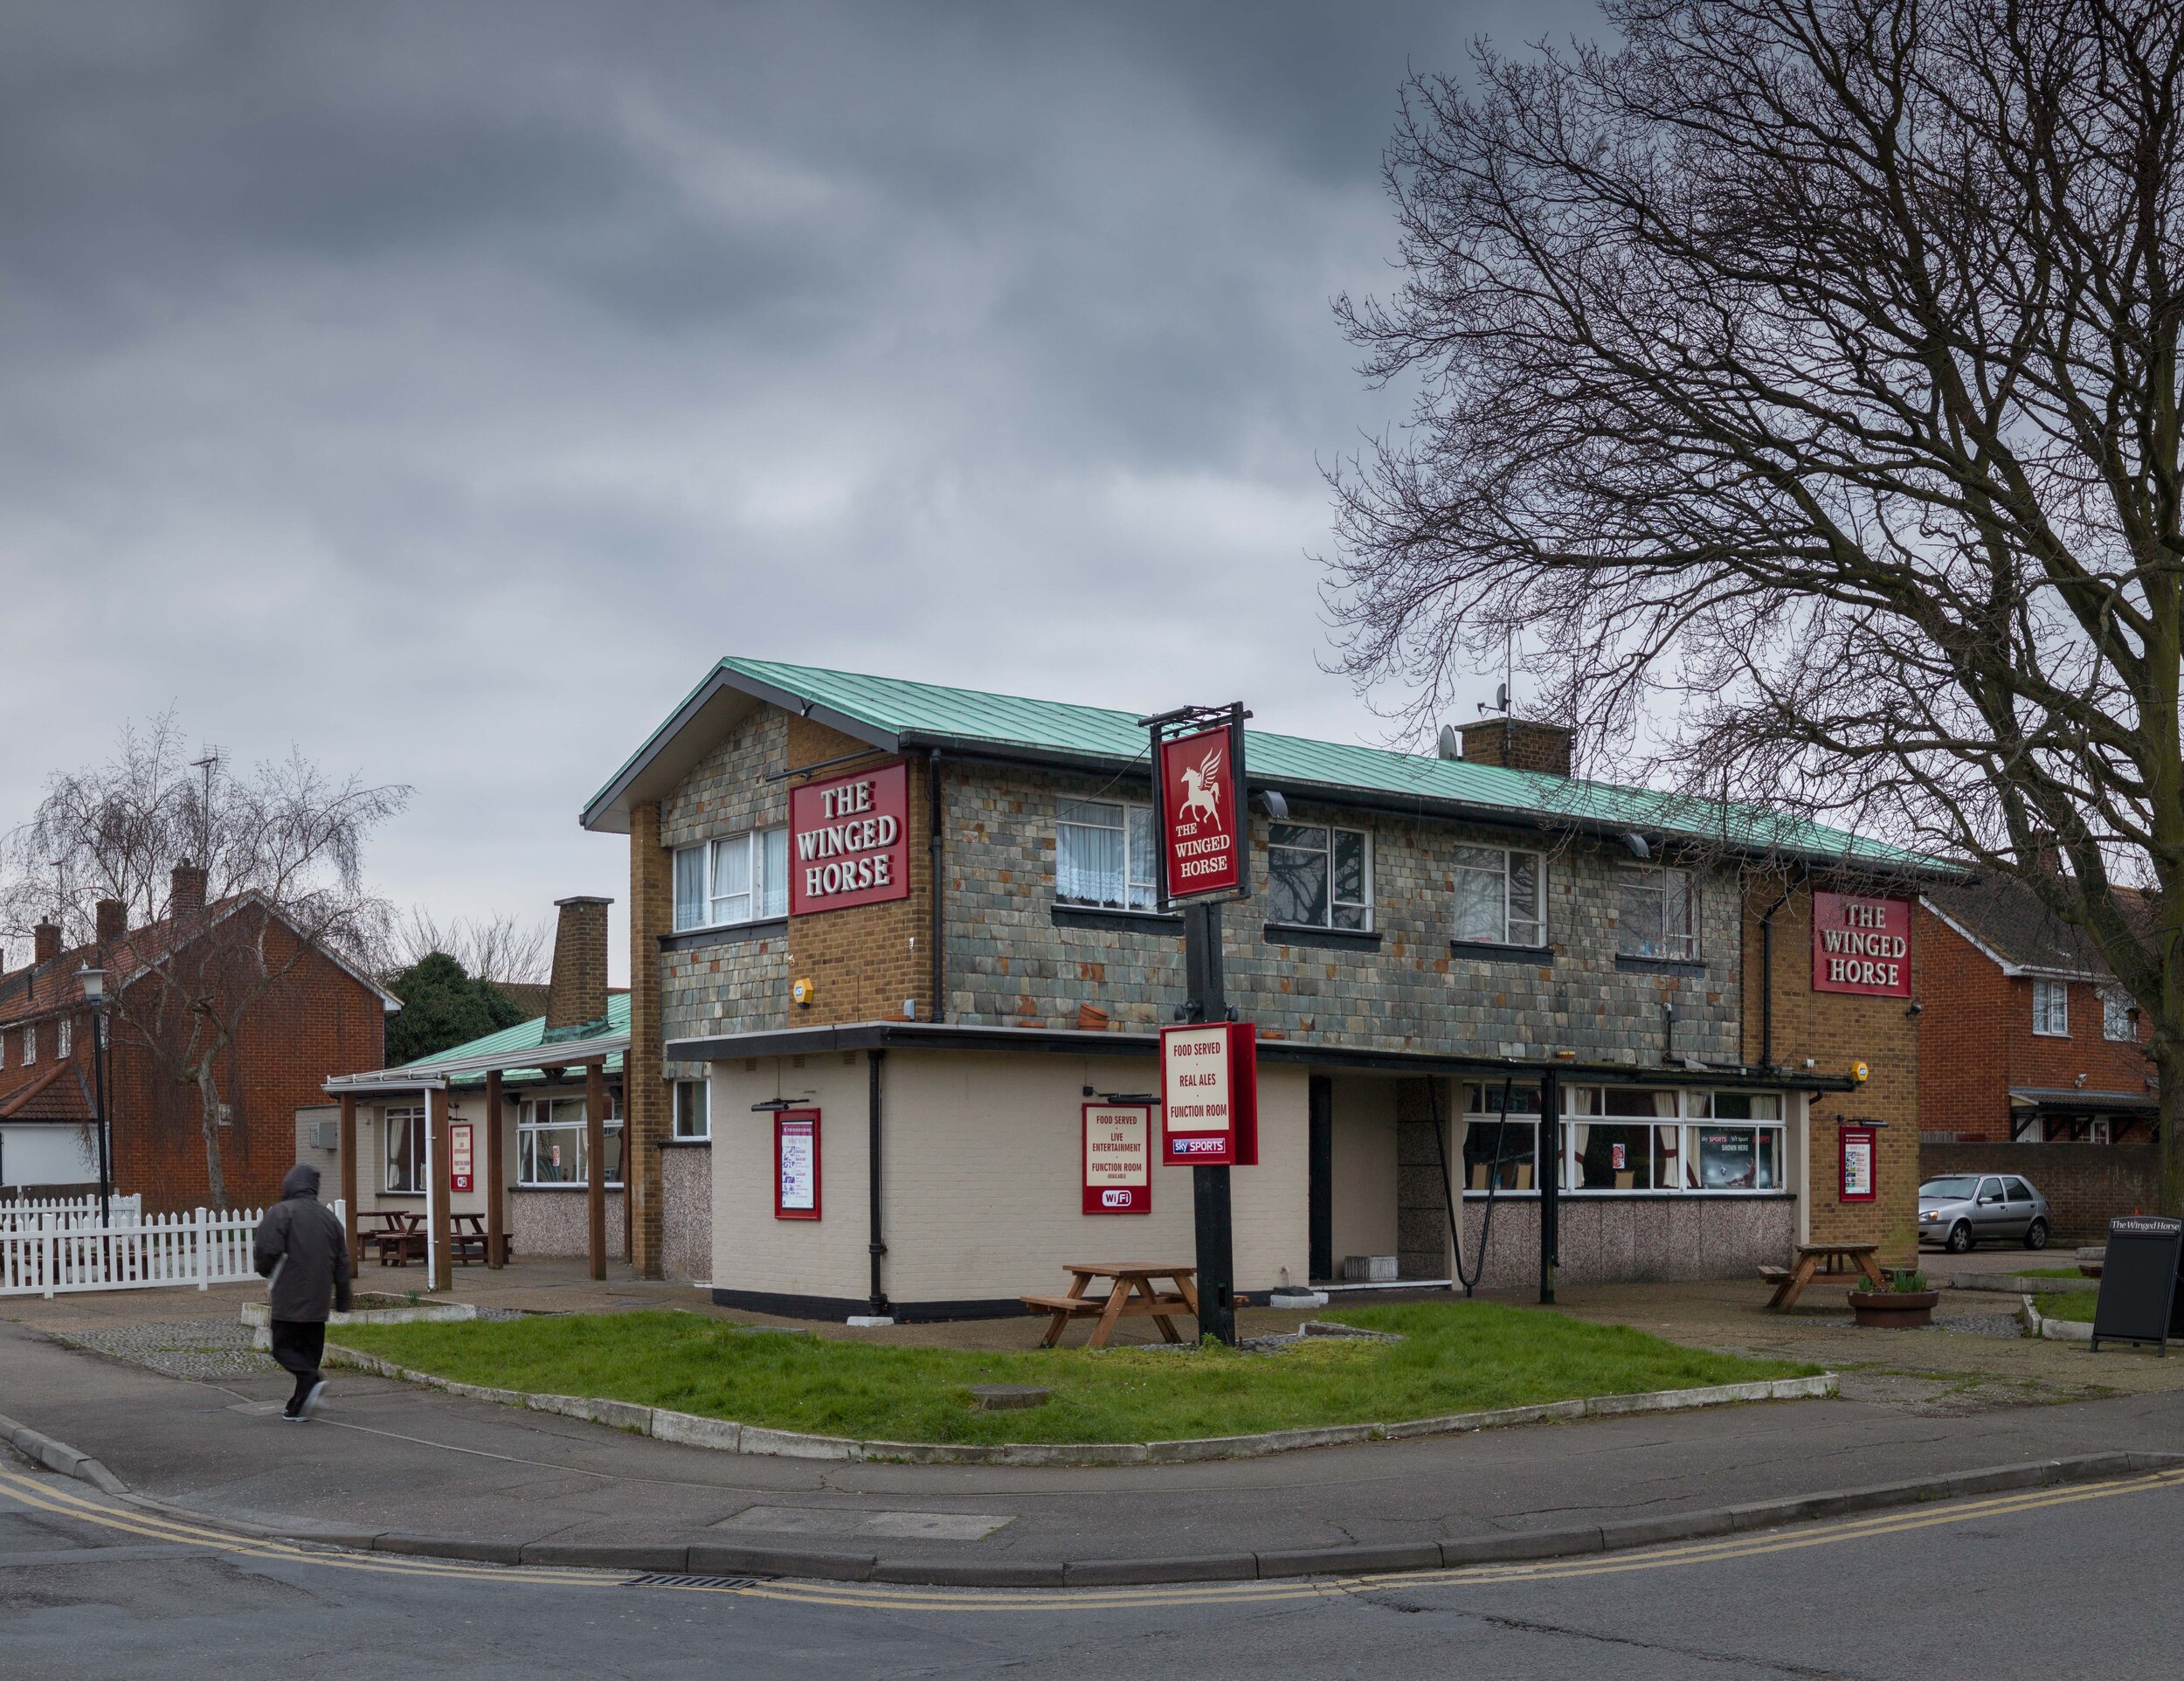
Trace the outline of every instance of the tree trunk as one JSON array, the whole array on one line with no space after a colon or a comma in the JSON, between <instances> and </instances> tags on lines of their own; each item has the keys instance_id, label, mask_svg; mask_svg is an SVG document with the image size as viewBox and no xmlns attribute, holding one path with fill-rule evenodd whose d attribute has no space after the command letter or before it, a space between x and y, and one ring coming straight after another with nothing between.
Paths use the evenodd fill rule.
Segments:
<instances>
[{"instance_id":1,"label":"tree trunk","mask_svg":"<svg viewBox=\"0 0 2184 1681\"><path fill-rule=\"evenodd\" d=\"M196 1074L201 1100L202 1128L205 1148L209 1206L218 1212L228 1208L218 1136L221 1104L211 1056L201 1060Z\"/></svg>"},{"instance_id":2,"label":"tree trunk","mask_svg":"<svg viewBox=\"0 0 2184 1681\"><path fill-rule=\"evenodd\" d=\"M2159 1138L2157 1157L2159 1166L2159 1211L2166 1214L2184 1214L2184 1071L2174 1056L2157 1050L2153 1056L2159 1081Z\"/></svg>"}]
</instances>

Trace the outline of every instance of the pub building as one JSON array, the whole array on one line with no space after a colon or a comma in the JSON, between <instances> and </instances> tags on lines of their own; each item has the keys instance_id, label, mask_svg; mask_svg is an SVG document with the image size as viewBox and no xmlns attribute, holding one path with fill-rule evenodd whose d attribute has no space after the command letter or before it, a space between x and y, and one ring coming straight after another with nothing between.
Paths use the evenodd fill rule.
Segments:
<instances>
[{"instance_id":1,"label":"pub building","mask_svg":"<svg viewBox=\"0 0 2184 1681\"><path fill-rule=\"evenodd\" d=\"M1539 1275L1543 1182L1553 1175L1558 1276L1567 1283L1750 1276L1805 1242L1876 1242L1885 1262L1915 1253L1918 970L1910 901L1925 861L1784 815L1572 778L1567 731L1506 717L1448 730L1433 755L1245 731L1248 897L1223 907L1220 956L1230 1009L1256 1029L1257 1162L1232 1169L1235 1287L1256 1299L1280 1287L1442 1284L1483 1264L1487 1287L1529 1286ZM587 828L629 835L632 952L625 1099L630 1254L642 1274L670 1272L663 1235L697 1220L715 1302L791 1316L933 1318L1020 1311L1019 1296L1055 1291L1070 1261L1189 1262L1193 1253L1192 1174L1167 1164L1158 1034L1186 998L1182 917L1163 908L1147 732L1132 713L733 657L720 661L583 809ZM1559 1102L1559 1151L1540 1159L1542 1087Z\"/></svg>"}]
</instances>

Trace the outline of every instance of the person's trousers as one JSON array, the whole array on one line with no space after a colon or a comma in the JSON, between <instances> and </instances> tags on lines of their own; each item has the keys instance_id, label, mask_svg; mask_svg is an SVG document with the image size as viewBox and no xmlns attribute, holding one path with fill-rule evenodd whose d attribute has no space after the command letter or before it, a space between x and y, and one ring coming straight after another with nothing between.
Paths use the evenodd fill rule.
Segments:
<instances>
[{"instance_id":1,"label":"person's trousers","mask_svg":"<svg viewBox=\"0 0 2184 1681\"><path fill-rule=\"evenodd\" d=\"M286 1410L297 1413L311 1388L323 1379L320 1369L324 1350L327 1326L323 1321L305 1322L275 1318L271 1321L271 1352L276 1362L296 1377L296 1387Z\"/></svg>"}]
</instances>

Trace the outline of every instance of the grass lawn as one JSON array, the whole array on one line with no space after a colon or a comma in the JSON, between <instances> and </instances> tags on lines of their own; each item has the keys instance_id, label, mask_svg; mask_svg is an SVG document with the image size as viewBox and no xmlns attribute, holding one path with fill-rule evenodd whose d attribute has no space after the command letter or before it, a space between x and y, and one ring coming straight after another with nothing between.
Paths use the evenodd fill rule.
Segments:
<instances>
[{"instance_id":1,"label":"grass lawn","mask_svg":"<svg viewBox=\"0 0 2184 1681\"><path fill-rule=\"evenodd\" d=\"M1820 1367L1691 1350L1630 1328L1584 1323L1557 1313L1484 1303L1394 1304L1329 1316L1406 1339L1393 1345L1318 1339L1280 1353L1136 1349L983 1352L876 1345L744 1329L715 1318L671 1311L342 1328L336 1341L457 1380L526 1391L620 1400L779 1429L854 1438L943 1442L1128 1442L1233 1435L1331 1423L1392 1422L1525 1403L1811 1374ZM1037 1383L1054 1391L1045 1408L990 1413L972 1409L966 1387L979 1382Z\"/></svg>"},{"instance_id":2,"label":"grass lawn","mask_svg":"<svg viewBox=\"0 0 2184 1681\"><path fill-rule=\"evenodd\" d=\"M2097 1291L2041 1294L2035 1297L2035 1306L2042 1316L2060 1320L2090 1323L2094 1319L2098 1298Z\"/></svg>"}]
</instances>

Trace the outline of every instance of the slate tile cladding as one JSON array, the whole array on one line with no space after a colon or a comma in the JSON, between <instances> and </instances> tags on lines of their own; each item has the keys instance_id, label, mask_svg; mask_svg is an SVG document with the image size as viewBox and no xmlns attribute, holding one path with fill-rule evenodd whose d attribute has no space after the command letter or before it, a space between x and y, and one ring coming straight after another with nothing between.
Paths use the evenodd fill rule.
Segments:
<instances>
[{"instance_id":1,"label":"slate tile cladding","mask_svg":"<svg viewBox=\"0 0 2184 1681\"><path fill-rule=\"evenodd\" d=\"M1264 895L1224 912L1226 980L1231 1002L1264 1030L1296 1039L1378 1048L1438 1048L1533 1058L1568 1049L1583 1058L1657 1065L1665 1048L1663 1004L1675 1006L1676 1054L1733 1062L1738 1052L1738 887L1733 872L1716 869L1701 877L1700 973L1628 972L1616 966L1617 847L1297 802L1291 820L1365 828L1373 835L1375 949L1323 949L1264 935ZM1144 801L1144 783L981 762L943 760L947 1020L966 1025L1075 1026L1080 1005L1096 1006L1117 1028L1144 1030L1169 1019L1184 992L1180 933L1171 924L1125 928L1057 925L1053 912L1057 808L1080 798ZM662 953L663 1020L668 1038L790 1026L791 936L696 946ZM732 731L662 804L661 842L669 847L786 819L786 784L764 778L789 762L787 715L764 707ZM1454 849L1460 845L1515 846L1549 853L1549 962L1452 954ZM1264 820L1255 823L1252 879L1264 889ZM922 891L901 909L905 924L926 916ZM671 1065L667 1077L692 1077L701 1070ZM856 910L830 913L830 923L867 915Z\"/></svg>"}]
</instances>

